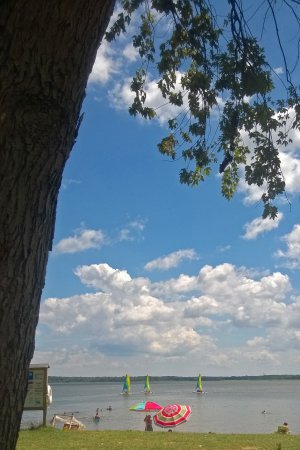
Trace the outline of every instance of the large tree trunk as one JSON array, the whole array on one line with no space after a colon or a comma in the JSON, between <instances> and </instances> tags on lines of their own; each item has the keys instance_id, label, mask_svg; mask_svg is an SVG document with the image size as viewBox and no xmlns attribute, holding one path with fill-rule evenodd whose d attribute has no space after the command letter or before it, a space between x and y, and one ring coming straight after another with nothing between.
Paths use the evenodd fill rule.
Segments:
<instances>
[{"instance_id":1,"label":"large tree trunk","mask_svg":"<svg viewBox=\"0 0 300 450\"><path fill-rule=\"evenodd\" d=\"M10 450L15 449L26 391L28 366L33 355L35 331L38 319L40 299L45 277L46 264L53 237L57 197L65 164L75 140L79 122L79 116L88 77L114 5L113 0L6 0L0 3L0 407L0 450Z\"/></svg>"}]
</instances>

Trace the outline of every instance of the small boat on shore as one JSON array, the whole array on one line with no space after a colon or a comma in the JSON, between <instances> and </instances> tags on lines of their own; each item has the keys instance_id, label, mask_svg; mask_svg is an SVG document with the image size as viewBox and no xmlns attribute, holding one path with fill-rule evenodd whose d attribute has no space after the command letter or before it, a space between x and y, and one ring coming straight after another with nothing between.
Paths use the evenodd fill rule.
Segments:
<instances>
[{"instance_id":1,"label":"small boat on shore","mask_svg":"<svg viewBox=\"0 0 300 450\"><path fill-rule=\"evenodd\" d=\"M130 377L128 374L126 374L125 379L123 386L123 388L121 394L124 395L129 395L130 393L131 388Z\"/></svg>"},{"instance_id":2,"label":"small boat on shore","mask_svg":"<svg viewBox=\"0 0 300 450\"><path fill-rule=\"evenodd\" d=\"M51 420L50 423L54 428L56 426L56 422L62 423L63 425L62 429L65 430L83 430L85 427L85 425L77 419L75 418L73 414L71 415L63 414L57 415L59 414L55 414Z\"/></svg>"}]
</instances>

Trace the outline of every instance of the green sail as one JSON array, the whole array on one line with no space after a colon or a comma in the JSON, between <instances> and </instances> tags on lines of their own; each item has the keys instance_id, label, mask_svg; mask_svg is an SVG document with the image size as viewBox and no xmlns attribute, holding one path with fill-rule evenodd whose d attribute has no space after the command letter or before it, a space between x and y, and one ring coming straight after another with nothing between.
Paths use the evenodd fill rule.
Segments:
<instances>
[{"instance_id":1,"label":"green sail","mask_svg":"<svg viewBox=\"0 0 300 450\"><path fill-rule=\"evenodd\" d=\"M149 377L147 373L145 381L144 388L145 393L150 393L151 391Z\"/></svg>"},{"instance_id":2,"label":"green sail","mask_svg":"<svg viewBox=\"0 0 300 450\"><path fill-rule=\"evenodd\" d=\"M202 381L201 375L199 374L196 387L196 392L203 392Z\"/></svg>"},{"instance_id":3,"label":"green sail","mask_svg":"<svg viewBox=\"0 0 300 450\"><path fill-rule=\"evenodd\" d=\"M125 393L129 394L130 392L130 377L127 373L125 379L123 386L123 393Z\"/></svg>"}]
</instances>

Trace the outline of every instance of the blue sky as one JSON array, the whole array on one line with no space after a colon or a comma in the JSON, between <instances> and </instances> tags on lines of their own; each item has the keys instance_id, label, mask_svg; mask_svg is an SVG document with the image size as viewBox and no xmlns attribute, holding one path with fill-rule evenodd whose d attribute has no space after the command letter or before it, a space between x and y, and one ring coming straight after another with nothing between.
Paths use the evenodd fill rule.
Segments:
<instances>
[{"instance_id":1,"label":"blue sky","mask_svg":"<svg viewBox=\"0 0 300 450\"><path fill-rule=\"evenodd\" d=\"M129 116L127 111L131 97L128 81L137 57L127 39L123 36L116 45L101 44L88 86L87 96L83 106L84 118L77 141L65 170L59 197L54 245L49 261L42 301L33 362L49 362L51 375L118 376L129 372L133 375L196 375L200 372L206 375L251 375L267 373L300 373L300 286L299 282L300 252L299 192L300 188L300 132L294 132L294 142L282 151L282 166L292 207L281 199L279 219L262 221L262 206L258 201L260 193L241 184L234 199L229 202L220 195L220 180L216 165L214 174L196 189L179 184L179 170L184 164L182 160L173 162L159 154L156 145L166 132L165 123L171 111L169 107L159 109L158 119L151 124ZM148 102L154 107L162 103L153 77L148 84ZM280 55L273 50L270 57L279 76L283 76ZM274 48L267 35L267 48ZM289 48L291 40L285 38Z\"/></svg>"}]
</instances>

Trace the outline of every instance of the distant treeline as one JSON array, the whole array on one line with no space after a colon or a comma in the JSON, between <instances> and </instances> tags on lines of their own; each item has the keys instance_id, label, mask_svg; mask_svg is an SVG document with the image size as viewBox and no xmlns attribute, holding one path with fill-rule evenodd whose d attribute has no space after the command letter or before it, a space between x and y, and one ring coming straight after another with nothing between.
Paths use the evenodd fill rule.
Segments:
<instances>
[{"instance_id":1,"label":"distant treeline","mask_svg":"<svg viewBox=\"0 0 300 450\"><path fill-rule=\"evenodd\" d=\"M242 380L296 380L300 379L300 375L271 375L251 376L246 375L242 376L230 376L226 377L210 376L203 376L202 379L204 381L220 381L227 380L231 381ZM62 383L93 382L119 382L123 381L125 377L78 377L74 376L70 377L62 376L49 376L49 383ZM195 381L198 377L188 377L166 376L151 376L151 381L167 381L171 380L186 381ZM145 376L131 376L131 381L144 381Z\"/></svg>"}]
</instances>

